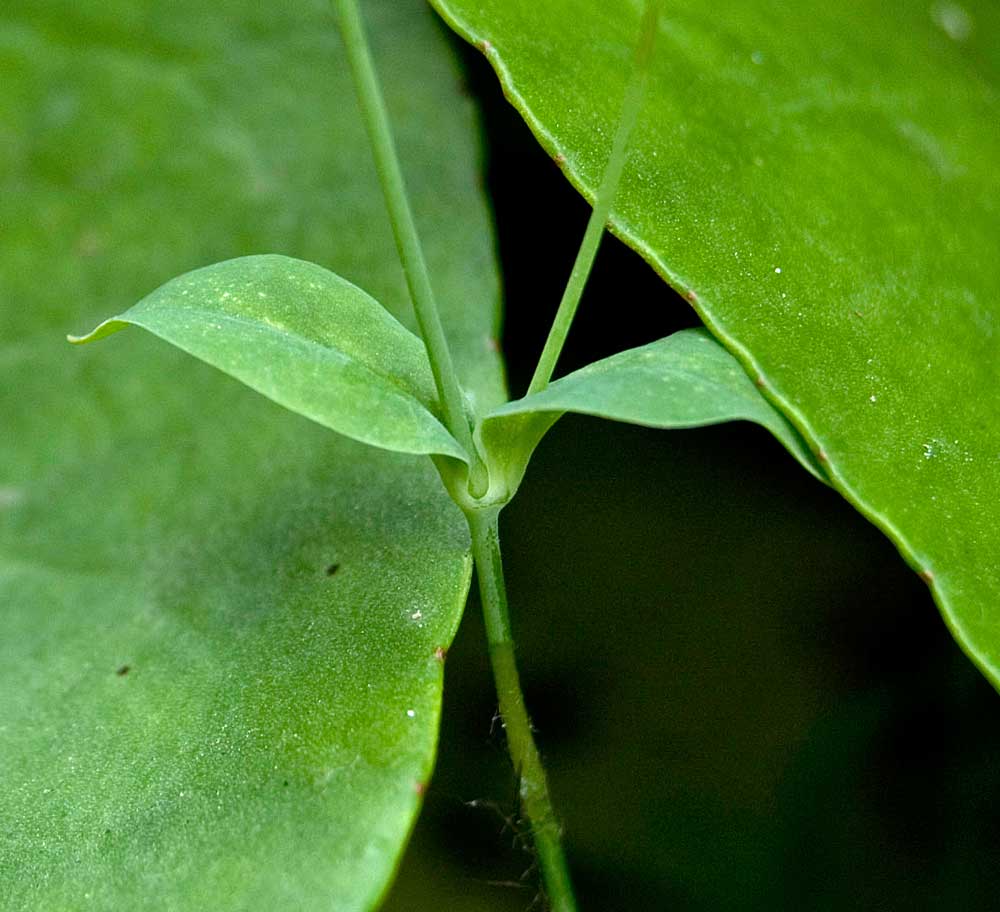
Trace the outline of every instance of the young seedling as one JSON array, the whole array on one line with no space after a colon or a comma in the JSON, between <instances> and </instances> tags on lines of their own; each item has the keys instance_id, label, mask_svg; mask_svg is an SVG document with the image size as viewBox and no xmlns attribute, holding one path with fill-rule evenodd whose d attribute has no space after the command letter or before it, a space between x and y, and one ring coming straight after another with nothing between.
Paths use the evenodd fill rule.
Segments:
<instances>
[{"instance_id":1,"label":"young seedling","mask_svg":"<svg viewBox=\"0 0 1000 912\"><path fill-rule=\"evenodd\" d=\"M526 396L481 413L460 383L435 301L433 287L412 214L390 124L356 0L335 0L334 5L420 333L417 338L363 290L318 265L282 256L252 256L226 261L180 276L73 343L98 340L130 325L139 326L227 373L281 405L343 435L385 450L431 456L447 491L467 520L498 697L511 758L519 780L521 805L530 825L547 898L556 912L571 912L575 905L558 822L520 686L500 552L498 516L517 491L536 445L563 413L574 412L661 428L689 427L739 419L756 421L772 432L815 477L825 475L794 428L765 399L737 361L702 330L688 330L598 362L553 382L552 378L596 254L628 157L628 141L639 115L659 23L659 2L646 2L634 56L634 67L587 230Z\"/></svg>"}]
</instances>

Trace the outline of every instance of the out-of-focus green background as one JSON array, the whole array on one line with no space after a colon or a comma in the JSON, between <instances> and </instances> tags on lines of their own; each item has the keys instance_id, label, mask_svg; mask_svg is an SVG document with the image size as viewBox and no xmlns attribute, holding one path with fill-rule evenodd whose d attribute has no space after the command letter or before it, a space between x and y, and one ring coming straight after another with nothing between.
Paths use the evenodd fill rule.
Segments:
<instances>
[{"instance_id":1,"label":"out-of-focus green background","mask_svg":"<svg viewBox=\"0 0 1000 912\"><path fill-rule=\"evenodd\" d=\"M1000 891L1000 698L954 645L926 590L883 537L833 492L810 479L766 433L751 425L666 433L571 417L561 420L540 448L517 501L504 512L502 530L514 621L529 704L549 770L583 910L880 909L995 909ZM472 601L448 661L439 765L388 909L525 910L537 901L537 878L518 830L515 778L503 751L476 600ZM503 99L487 66L468 53L469 83L485 110L492 195L506 280L505 344L513 394L523 394L588 212ZM607 237L561 370L694 324L693 313L634 254Z\"/></svg>"}]
</instances>

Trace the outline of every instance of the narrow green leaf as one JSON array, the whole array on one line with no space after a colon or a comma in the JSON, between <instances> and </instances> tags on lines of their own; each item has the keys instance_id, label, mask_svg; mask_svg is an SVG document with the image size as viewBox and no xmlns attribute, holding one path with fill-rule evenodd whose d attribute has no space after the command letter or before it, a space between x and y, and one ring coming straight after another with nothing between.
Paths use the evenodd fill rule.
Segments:
<instances>
[{"instance_id":1,"label":"narrow green leaf","mask_svg":"<svg viewBox=\"0 0 1000 912\"><path fill-rule=\"evenodd\" d=\"M645 102L610 225L692 303L714 334L735 354L816 451L824 451L831 483L890 537L928 583L958 642L994 683L1000 685L1000 432L996 393L1000 380L1000 260L995 251L1000 228L1000 7L993 1L855 0L845 4L795 3L778 0L674 0L665 6ZM578 190L592 200L603 173L640 12L634 0L582 3L575 0L432 0L456 30L486 51L514 104Z\"/></svg>"},{"instance_id":2,"label":"narrow green leaf","mask_svg":"<svg viewBox=\"0 0 1000 912\"><path fill-rule=\"evenodd\" d=\"M166 280L206 264L268 249L320 263L364 287L412 330L407 293L330 10L325 3L177 0L4 0L0 34L0 627L0 909L74 912L167 909L177 912L361 912L375 907L393 876L433 764L442 682L441 656L460 618L469 582L468 533L428 460L364 447L278 407L224 374L143 333L74 352L63 336L125 309ZM446 37L421 0L365 0L404 162L463 385L485 404L503 397L499 359L493 350L498 289L488 208L481 187L477 119ZM421 390L418 368L407 383Z\"/></svg>"},{"instance_id":3,"label":"narrow green leaf","mask_svg":"<svg viewBox=\"0 0 1000 912\"><path fill-rule=\"evenodd\" d=\"M601 360L556 381L539 392L497 408L484 419L479 429L481 443L496 461L494 495L512 493L518 487L531 454L549 428L567 411L662 429L691 428L737 420L753 421L768 429L811 474L825 482L823 471L799 435L783 415L766 401L737 360L704 330L697 329L681 331L658 341Z\"/></svg>"},{"instance_id":4,"label":"narrow green leaf","mask_svg":"<svg viewBox=\"0 0 1000 912\"><path fill-rule=\"evenodd\" d=\"M466 460L463 450L439 421L433 378L423 343L362 290L320 266L283 256L248 256L203 268L173 279L119 316L105 321L85 337L69 336L71 342L84 343L103 338L131 324L139 326L229 374L283 406L353 439L389 450L415 454L440 454Z\"/></svg>"}]
</instances>

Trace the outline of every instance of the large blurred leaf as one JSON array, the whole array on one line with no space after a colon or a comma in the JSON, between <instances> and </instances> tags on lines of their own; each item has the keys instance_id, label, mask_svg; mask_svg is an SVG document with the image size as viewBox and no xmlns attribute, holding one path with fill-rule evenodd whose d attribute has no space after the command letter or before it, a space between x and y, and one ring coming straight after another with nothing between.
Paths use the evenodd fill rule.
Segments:
<instances>
[{"instance_id":1,"label":"large blurred leaf","mask_svg":"<svg viewBox=\"0 0 1000 912\"><path fill-rule=\"evenodd\" d=\"M70 336L72 342L85 343L110 336L131 324L145 329L231 375L289 409L356 440L398 452L446 454L462 460L466 454L439 420L433 376L424 344L362 290L322 267L282 255L243 257L199 269L171 280L120 315L105 321L85 337Z\"/></svg>"},{"instance_id":2,"label":"large blurred leaf","mask_svg":"<svg viewBox=\"0 0 1000 912\"><path fill-rule=\"evenodd\" d=\"M702 328L680 331L661 340L602 359L551 383L539 392L499 407L484 418L478 431L487 449L498 462L498 481L511 493L518 487L533 450L555 422L567 411L662 429L693 428L737 420L754 421L769 430L807 470L818 479L825 480L821 469L797 432L779 412L761 396L738 362Z\"/></svg>"},{"instance_id":3,"label":"large blurred leaf","mask_svg":"<svg viewBox=\"0 0 1000 912\"><path fill-rule=\"evenodd\" d=\"M342 440L142 333L114 344L73 351L63 337L122 310L174 275L228 257L271 250L319 261L364 286L406 321L405 289L327 6L302 0L265 8L250 3L10 1L0 24L0 415L0 770L0 907L7 909L364 909L374 904L394 868L432 764L442 673L436 650L450 642L470 579L466 532L427 460L383 453ZM501 398L500 365L490 350L497 292L487 214L478 185L475 122L446 42L420 2L367 2L420 218L466 383L486 402Z\"/></svg>"},{"instance_id":4,"label":"large blurred leaf","mask_svg":"<svg viewBox=\"0 0 1000 912\"><path fill-rule=\"evenodd\" d=\"M837 488L894 540L909 563L925 575L957 639L995 684L1000 682L1000 423L998 419L1000 264L995 245L1000 229L1000 8L995 3L858 0L844 4L774 0L680 0L666 4L649 91L611 226L692 302L713 333L736 355L819 454ZM514 104L577 188L591 199L607 158L642 5L633 0L532 2L528 0L433 0L456 29L487 52Z\"/></svg>"}]
</instances>

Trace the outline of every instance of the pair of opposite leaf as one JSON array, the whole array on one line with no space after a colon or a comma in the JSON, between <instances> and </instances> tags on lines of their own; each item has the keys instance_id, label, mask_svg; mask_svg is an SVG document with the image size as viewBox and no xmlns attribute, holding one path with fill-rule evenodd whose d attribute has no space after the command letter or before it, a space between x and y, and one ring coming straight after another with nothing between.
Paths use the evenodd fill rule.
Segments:
<instances>
[{"instance_id":1,"label":"pair of opposite leaf","mask_svg":"<svg viewBox=\"0 0 1000 912\"><path fill-rule=\"evenodd\" d=\"M391 451L447 457L468 464L469 456L442 423L430 365L423 342L360 288L318 265L276 254L229 260L176 277L120 315L102 323L88 335L68 338L77 344L97 340L133 324L143 328L234 377L283 406L353 439ZM796 430L758 391L739 363L703 329L687 330L594 363L553 383L539 392L475 417L475 439L490 473L490 486L481 503L503 505L516 491L534 448L563 413L573 412L659 428L695 427L735 420L751 420L765 427L819 480L824 475Z\"/></svg>"}]
</instances>

